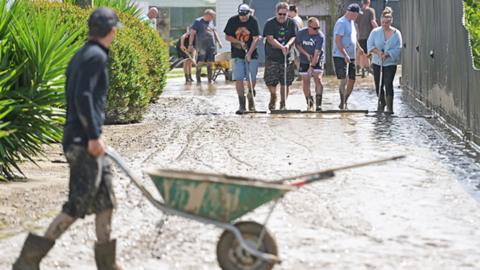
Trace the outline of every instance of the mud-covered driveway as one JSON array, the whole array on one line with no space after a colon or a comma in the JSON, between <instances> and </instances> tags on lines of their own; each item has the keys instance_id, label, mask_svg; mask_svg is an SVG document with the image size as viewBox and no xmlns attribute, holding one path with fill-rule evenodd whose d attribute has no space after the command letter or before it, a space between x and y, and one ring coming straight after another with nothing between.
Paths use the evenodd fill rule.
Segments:
<instances>
[{"instance_id":1,"label":"mud-covered driveway","mask_svg":"<svg viewBox=\"0 0 480 270\"><path fill-rule=\"evenodd\" d=\"M396 117L379 117L360 114L296 115L234 115L238 103L232 85L220 81L213 85L184 85L183 80L172 78L158 104L152 105L144 122L138 124L106 127L106 138L126 159L129 166L139 173L145 168L154 167L197 170L246 176L271 180L327 168L402 154L408 157L403 160L342 172L332 179L314 184L288 194L278 205L268 226L276 239L283 262L274 269L478 269L480 260L480 216L477 187L480 171L476 153L437 124L439 120L420 117L431 114L419 109L396 88ZM119 205L114 217L113 234L118 240L118 258L127 269L216 269L216 243L221 231L214 227L176 217L166 217L143 197L117 169L116 192ZM12 198L18 208L34 206L24 211L20 220L1 227L0 254L0 269L7 269L19 252L28 228L42 233L66 197L65 163L53 163L56 169L36 171L39 183L51 181L47 188L28 188L29 184L15 183ZM93 221L92 217L75 224L60 240L42 264L42 269L95 269L92 248L95 238ZM350 109L374 109L376 100L368 80L364 80L351 98ZM335 109L338 102L335 80L328 79L323 109ZM305 109L303 94L298 84L287 102L287 107ZM267 90L260 81L257 88L257 109L265 109L268 102ZM262 222L269 209L262 207L242 219ZM56 146L44 164L62 159ZM144 183L155 193L149 179L144 176ZM10 209L8 199L0 209ZM31 195L22 197L22 190ZM35 203L23 202L26 197ZM4 185L1 192L10 188Z\"/></svg>"}]
</instances>

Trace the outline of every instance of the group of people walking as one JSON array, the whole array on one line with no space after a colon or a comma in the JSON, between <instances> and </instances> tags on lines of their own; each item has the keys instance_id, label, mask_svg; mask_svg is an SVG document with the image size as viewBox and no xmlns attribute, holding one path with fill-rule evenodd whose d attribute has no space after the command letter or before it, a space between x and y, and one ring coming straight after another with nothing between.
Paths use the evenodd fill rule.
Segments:
<instances>
[{"instance_id":1,"label":"group of people walking","mask_svg":"<svg viewBox=\"0 0 480 270\"><path fill-rule=\"evenodd\" d=\"M300 76L308 110L321 111L323 91L322 77L325 63L325 36L320 29L320 21L314 17L309 17L304 28L296 7L280 1L275 8L275 16L267 20L261 34L258 21L252 14L252 9L246 4L241 4L238 8L238 13L229 19L224 30L227 41L231 43L231 54L233 62L233 74L232 78L235 82L239 103L238 114L255 110L254 98L258 67L258 57L257 48L263 36L265 44L265 60L264 81L270 92L269 110L286 109L286 101L296 73ZM345 14L336 21L333 34L333 59L336 75L339 82L339 108L343 110L348 108L348 102L354 87L356 76L355 57L372 58L375 87L378 99L377 111L384 111L386 106L388 112L393 113L393 81L400 58L402 40L400 31L392 26L393 18L392 11L388 6L382 13L380 27L376 23L375 12L370 6L370 0L362 0L362 6L353 3L347 7ZM181 49L188 62L184 68L187 82L191 81L191 65L197 61L197 67L206 61L209 81L216 51L215 40L219 43L218 35L212 24L215 14L212 10L206 10L204 16L196 20L190 31L184 34L180 40L189 40L189 46L182 45ZM277 107L277 85L280 85L280 100ZM312 78L315 86L315 94L311 91L310 86ZM200 68L197 68L197 81L200 82Z\"/></svg>"}]
</instances>

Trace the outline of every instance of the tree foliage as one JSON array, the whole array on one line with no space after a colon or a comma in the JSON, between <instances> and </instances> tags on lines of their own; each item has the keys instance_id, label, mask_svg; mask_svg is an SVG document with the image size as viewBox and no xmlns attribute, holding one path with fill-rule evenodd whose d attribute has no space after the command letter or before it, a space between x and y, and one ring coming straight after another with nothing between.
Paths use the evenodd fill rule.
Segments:
<instances>
[{"instance_id":1,"label":"tree foliage","mask_svg":"<svg viewBox=\"0 0 480 270\"><path fill-rule=\"evenodd\" d=\"M474 61L475 67L480 68L480 1L476 0L465 0L465 21L468 32L469 30L470 36L471 45Z\"/></svg>"}]
</instances>

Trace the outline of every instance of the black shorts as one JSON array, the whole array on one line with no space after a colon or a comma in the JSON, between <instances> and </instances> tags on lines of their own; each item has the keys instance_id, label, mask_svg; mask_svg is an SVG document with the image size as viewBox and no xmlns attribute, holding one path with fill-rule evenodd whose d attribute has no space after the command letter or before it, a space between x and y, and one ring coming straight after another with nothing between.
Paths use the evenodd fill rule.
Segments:
<instances>
[{"instance_id":1,"label":"black shorts","mask_svg":"<svg viewBox=\"0 0 480 270\"><path fill-rule=\"evenodd\" d=\"M344 58L338 57L333 57L336 75L338 80L339 79L345 79L347 76L347 63L346 63ZM351 63L348 66L348 77L351 81L356 79L355 60L356 59L351 59Z\"/></svg>"},{"instance_id":2,"label":"black shorts","mask_svg":"<svg viewBox=\"0 0 480 270\"><path fill-rule=\"evenodd\" d=\"M300 63L299 74L302 75L308 75L308 69L310 68L310 64L308 64ZM323 68L320 65L320 63L317 63L317 64L313 69L314 72L317 73L321 73L323 72Z\"/></svg>"},{"instance_id":3,"label":"black shorts","mask_svg":"<svg viewBox=\"0 0 480 270\"><path fill-rule=\"evenodd\" d=\"M65 147L64 152L70 168L69 193L68 200L63 206L62 212L72 217L79 218L83 218L89 214L96 214L108 209L113 209L115 206L115 197L112 184L113 175L110 160L104 157L95 157L89 154L85 146L73 145Z\"/></svg>"},{"instance_id":4,"label":"black shorts","mask_svg":"<svg viewBox=\"0 0 480 270\"><path fill-rule=\"evenodd\" d=\"M285 70L284 63L280 63L266 60L265 64L264 75L264 81L267 86L277 86L280 82L281 86L285 84ZM287 85L290 86L294 80L295 74L295 66L293 62L287 64Z\"/></svg>"},{"instance_id":5,"label":"black shorts","mask_svg":"<svg viewBox=\"0 0 480 270\"><path fill-rule=\"evenodd\" d=\"M179 48L176 49L177 55L180 59L185 59L189 58L187 54L182 50Z\"/></svg>"}]
</instances>

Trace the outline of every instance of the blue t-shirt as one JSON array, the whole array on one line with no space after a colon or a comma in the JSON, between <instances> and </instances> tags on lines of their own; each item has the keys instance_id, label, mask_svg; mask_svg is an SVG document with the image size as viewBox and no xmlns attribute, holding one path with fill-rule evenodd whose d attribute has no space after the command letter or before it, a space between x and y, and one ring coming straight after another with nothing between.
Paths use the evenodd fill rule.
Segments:
<instances>
[{"instance_id":1,"label":"blue t-shirt","mask_svg":"<svg viewBox=\"0 0 480 270\"><path fill-rule=\"evenodd\" d=\"M196 30L195 41L197 49L201 49L203 50L209 48L215 48L215 36L214 31L215 29L212 21L209 22L204 20L203 17L200 17L195 20L192 26L192 29Z\"/></svg>"},{"instance_id":2,"label":"blue t-shirt","mask_svg":"<svg viewBox=\"0 0 480 270\"><path fill-rule=\"evenodd\" d=\"M342 37L342 44L350 58L351 59L355 59L356 52L357 34L356 29L354 25L354 20L350 21L344 16L337 20L334 28L333 43L333 57L339 57L344 58L344 56L337 47L335 42L337 34Z\"/></svg>"},{"instance_id":3,"label":"blue t-shirt","mask_svg":"<svg viewBox=\"0 0 480 270\"><path fill-rule=\"evenodd\" d=\"M315 50L321 50L320 59L319 63L323 63L323 47L325 38L323 33L320 31L314 35L309 35L308 31L308 27L299 30L296 37L296 44L301 46L305 51L313 57ZM309 64L310 62L304 54L300 54L300 62L304 64Z\"/></svg>"}]
</instances>

